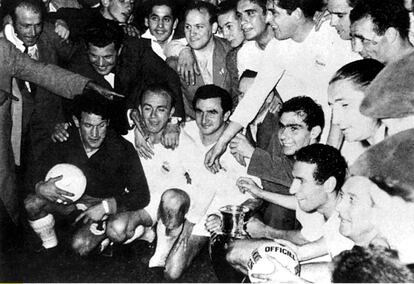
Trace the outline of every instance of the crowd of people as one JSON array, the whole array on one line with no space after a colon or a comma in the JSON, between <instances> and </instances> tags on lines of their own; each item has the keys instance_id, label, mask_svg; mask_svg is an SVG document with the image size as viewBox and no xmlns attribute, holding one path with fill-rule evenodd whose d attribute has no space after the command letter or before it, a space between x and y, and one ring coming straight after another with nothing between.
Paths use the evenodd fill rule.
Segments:
<instances>
[{"instance_id":1,"label":"crowd of people","mask_svg":"<svg viewBox=\"0 0 414 284\"><path fill-rule=\"evenodd\" d=\"M51 250L60 244L54 229L57 215L78 225L70 242L74 252L82 256L110 249L112 244L127 244L139 239L156 246L147 267L163 267L166 280L178 280L205 246L224 233L220 208L228 204L249 210L245 231L248 237L232 239L222 248L229 266L247 276L251 253L260 246L277 242L287 246L296 254L301 266L301 276L292 273L276 259L269 259L276 268L269 274L255 273L254 278L272 282L414 282L414 225L411 218L414 214L414 82L413 14L411 0L225 0L221 1L127 0L3 0L1 4L2 30L0 38L0 227L27 227L39 240L39 251ZM71 164L81 169L87 180L86 191L79 200L72 201L73 194L58 187L61 176L44 179L53 165ZM6 250L11 241L3 229L0 233L0 250Z\"/></svg>"}]
</instances>

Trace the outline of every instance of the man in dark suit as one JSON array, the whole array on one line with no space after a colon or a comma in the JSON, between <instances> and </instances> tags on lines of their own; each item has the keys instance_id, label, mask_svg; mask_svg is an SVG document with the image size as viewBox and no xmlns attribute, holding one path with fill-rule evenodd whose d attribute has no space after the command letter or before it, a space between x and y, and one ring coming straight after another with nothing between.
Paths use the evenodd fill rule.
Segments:
<instances>
[{"instance_id":1,"label":"man in dark suit","mask_svg":"<svg viewBox=\"0 0 414 284\"><path fill-rule=\"evenodd\" d=\"M55 124L63 119L62 104L62 98L51 92L34 84L15 79L13 82L13 94L22 100L13 103L13 109L14 113L13 118L13 147L15 155L16 164L24 166L27 161L29 168L31 162L36 161L49 143L49 138ZM49 64L60 64L68 61L74 53L76 49L74 45L64 41L55 33L53 25L43 21L44 8L42 2L38 0L18 0L15 4L11 11L12 24L5 25L4 33L5 37L22 52L28 53L31 58ZM23 161L20 161L20 152L22 155ZM20 151L19 143L22 147L22 151ZM19 141L21 135L22 140Z\"/></svg>"},{"instance_id":2,"label":"man in dark suit","mask_svg":"<svg viewBox=\"0 0 414 284\"><path fill-rule=\"evenodd\" d=\"M196 76L195 85L187 85L183 80L181 84L183 92L183 96L186 115L194 119L195 113L192 107L192 100L197 89L201 86L208 84L214 84L230 92L230 76L225 65L227 52L231 49L230 44L225 40L214 36L218 28L216 6L207 2L197 1L189 5L185 13L185 36L189 46L191 49L199 67L200 74ZM171 63L174 59L168 59Z\"/></svg>"},{"instance_id":3,"label":"man in dark suit","mask_svg":"<svg viewBox=\"0 0 414 284\"><path fill-rule=\"evenodd\" d=\"M120 133L125 134L128 127L126 113L126 108L131 109L138 104L142 91L147 86L154 83L165 83L173 90L176 102L176 107L175 116L182 118L185 116L179 78L177 74L160 58L153 52L149 40L130 38L123 40L122 29L117 25L111 21L106 21L104 25L92 27L88 30L85 40L85 49L79 51L70 64L70 70L90 78L98 82L104 86L110 87L120 93L126 94L125 100L114 103L113 109L112 121L116 130Z\"/></svg>"}]
</instances>

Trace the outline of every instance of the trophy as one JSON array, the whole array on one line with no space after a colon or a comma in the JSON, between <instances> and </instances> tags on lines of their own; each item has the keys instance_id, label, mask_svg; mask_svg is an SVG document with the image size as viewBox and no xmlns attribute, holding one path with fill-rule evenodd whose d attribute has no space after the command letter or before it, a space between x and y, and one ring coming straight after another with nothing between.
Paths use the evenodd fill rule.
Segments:
<instances>
[{"instance_id":1,"label":"trophy","mask_svg":"<svg viewBox=\"0 0 414 284\"><path fill-rule=\"evenodd\" d=\"M248 236L244 228L246 216L249 211L248 207L243 206L233 205L228 205L220 208L219 210L222 216L222 230L225 235L232 238L239 239L243 239Z\"/></svg>"},{"instance_id":2,"label":"trophy","mask_svg":"<svg viewBox=\"0 0 414 284\"><path fill-rule=\"evenodd\" d=\"M244 206L232 205L228 205L220 208L219 210L222 216L221 233L213 234L210 240L209 253L210 251L210 257L212 261L213 268L220 283L238 282L240 283L245 277L244 275L234 269L226 260L226 254L229 243L237 239L244 239L249 237L247 233L244 229L244 225L249 216L247 216L249 212L248 208Z\"/></svg>"}]
</instances>

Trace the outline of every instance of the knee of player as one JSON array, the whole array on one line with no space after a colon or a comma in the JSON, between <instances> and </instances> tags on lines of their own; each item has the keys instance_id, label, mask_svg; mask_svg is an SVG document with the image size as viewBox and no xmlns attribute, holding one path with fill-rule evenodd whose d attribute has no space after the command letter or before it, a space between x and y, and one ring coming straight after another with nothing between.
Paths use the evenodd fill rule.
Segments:
<instances>
[{"instance_id":1,"label":"knee of player","mask_svg":"<svg viewBox=\"0 0 414 284\"><path fill-rule=\"evenodd\" d=\"M127 234L127 223L123 220L115 218L116 219L111 219L107 224L106 233L107 237L112 241L117 242L122 242L126 240Z\"/></svg>"},{"instance_id":2,"label":"knee of player","mask_svg":"<svg viewBox=\"0 0 414 284\"><path fill-rule=\"evenodd\" d=\"M182 217L178 219L184 219L185 214L188 212L190 205L190 198L186 192L182 190L176 188L172 188L165 191L161 197L161 200L159 208L159 217L164 221L169 218L173 216L177 218L181 216Z\"/></svg>"},{"instance_id":3,"label":"knee of player","mask_svg":"<svg viewBox=\"0 0 414 284\"><path fill-rule=\"evenodd\" d=\"M82 256L86 256L90 251L88 248L90 247L90 241L86 238L82 237L80 234L76 234L72 239L72 241L71 246L74 252Z\"/></svg>"}]
</instances>

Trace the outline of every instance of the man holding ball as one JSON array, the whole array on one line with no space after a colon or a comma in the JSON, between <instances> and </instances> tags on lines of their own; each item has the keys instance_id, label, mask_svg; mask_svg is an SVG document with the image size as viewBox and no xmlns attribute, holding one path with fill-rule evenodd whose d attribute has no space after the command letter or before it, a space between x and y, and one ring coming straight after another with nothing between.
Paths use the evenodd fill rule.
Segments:
<instances>
[{"instance_id":1,"label":"man holding ball","mask_svg":"<svg viewBox=\"0 0 414 284\"><path fill-rule=\"evenodd\" d=\"M55 247L57 243L54 227L54 218L52 214L57 213L75 221L80 225L72 240L72 248L81 255L86 255L106 238L105 229L105 220L108 216L121 212L137 210L145 207L149 201L149 193L146 179L138 156L132 144L122 138L109 128L109 110L107 102L93 91L74 98L72 111L74 126L69 130L70 136L65 142L52 144L43 154L36 169L33 169L33 180L38 182L34 186L35 192L28 195L24 202L30 225L40 237L43 243L43 247L47 249ZM79 168L85 176L87 181L85 192L80 199L74 202L73 198L74 194L59 187L59 181L64 180L68 172L62 171L61 175L49 178L44 181L46 174L53 166L63 163L70 164Z\"/></svg>"}]
</instances>

